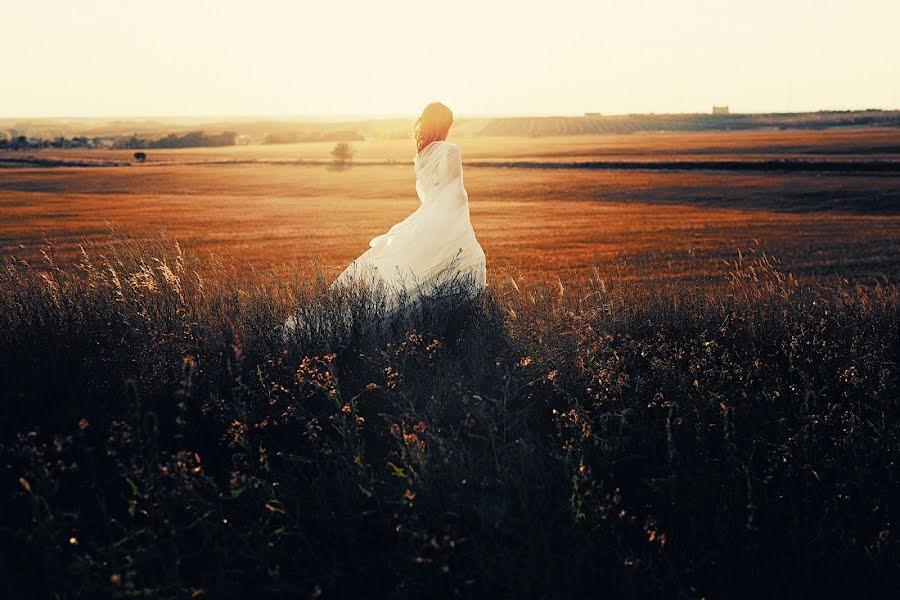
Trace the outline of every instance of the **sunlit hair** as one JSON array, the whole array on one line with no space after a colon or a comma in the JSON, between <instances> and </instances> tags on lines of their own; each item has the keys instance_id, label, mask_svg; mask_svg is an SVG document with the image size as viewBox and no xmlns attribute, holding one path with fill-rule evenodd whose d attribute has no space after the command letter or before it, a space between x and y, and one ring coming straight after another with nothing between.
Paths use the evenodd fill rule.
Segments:
<instances>
[{"instance_id":1,"label":"sunlit hair","mask_svg":"<svg viewBox=\"0 0 900 600\"><path fill-rule=\"evenodd\" d=\"M434 102L427 105L420 116L415 122L413 128L415 138L417 146L417 151L421 151L431 143L438 140L445 140L447 136L449 129L453 122L453 113L447 106L439 102Z\"/></svg>"}]
</instances>

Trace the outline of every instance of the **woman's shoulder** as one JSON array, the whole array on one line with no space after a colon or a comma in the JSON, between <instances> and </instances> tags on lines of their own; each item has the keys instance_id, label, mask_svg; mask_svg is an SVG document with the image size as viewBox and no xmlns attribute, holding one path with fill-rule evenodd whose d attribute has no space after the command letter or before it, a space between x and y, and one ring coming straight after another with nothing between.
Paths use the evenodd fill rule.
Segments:
<instances>
[{"instance_id":1,"label":"woman's shoulder","mask_svg":"<svg viewBox=\"0 0 900 600\"><path fill-rule=\"evenodd\" d=\"M451 155L456 156L461 156L461 151L458 145L444 140L437 140L430 143L430 144L414 155L414 160L417 161L426 154L430 154L434 157Z\"/></svg>"},{"instance_id":2,"label":"woman's shoulder","mask_svg":"<svg viewBox=\"0 0 900 600\"><path fill-rule=\"evenodd\" d=\"M445 147L447 152L456 155L461 155L461 150L457 144L445 140L441 142Z\"/></svg>"}]
</instances>

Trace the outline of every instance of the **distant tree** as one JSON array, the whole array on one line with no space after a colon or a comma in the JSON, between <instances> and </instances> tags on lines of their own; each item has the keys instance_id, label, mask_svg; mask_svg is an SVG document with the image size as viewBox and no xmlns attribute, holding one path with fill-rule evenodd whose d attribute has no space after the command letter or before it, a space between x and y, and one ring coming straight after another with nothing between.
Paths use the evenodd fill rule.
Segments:
<instances>
[{"instance_id":1,"label":"distant tree","mask_svg":"<svg viewBox=\"0 0 900 600\"><path fill-rule=\"evenodd\" d=\"M233 131L226 131L216 135L204 135L203 137L205 141L204 146L231 146L236 144L237 133Z\"/></svg>"},{"instance_id":2,"label":"distant tree","mask_svg":"<svg viewBox=\"0 0 900 600\"><path fill-rule=\"evenodd\" d=\"M146 141L137 137L137 133L127 137L117 138L113 145L114 148L135 149L146 147Z\"/></svg>"},{"instance_id":3,"label":"distant tree","mask_svg":"<svg viewBox=\"0 0 900 600\"><path fill-rule=\"evenodd\" d=\"M134 154L134 158L138 161L142 163L145 162L146 158L146 153L142 152L135 152Z\"/></svg>"},{"instance_id":4,"label":"distant tree","mask_svg":"<svg viewBox=\"0 0 900 600\"><path fill-rule=\"evenodd\" d=\"M352 161L352 159L355 153L355 149L350 144L345 142L341 142L336 144L331 152L332 155L337 163L342 164Z\"/></svg>"}]
</instances>

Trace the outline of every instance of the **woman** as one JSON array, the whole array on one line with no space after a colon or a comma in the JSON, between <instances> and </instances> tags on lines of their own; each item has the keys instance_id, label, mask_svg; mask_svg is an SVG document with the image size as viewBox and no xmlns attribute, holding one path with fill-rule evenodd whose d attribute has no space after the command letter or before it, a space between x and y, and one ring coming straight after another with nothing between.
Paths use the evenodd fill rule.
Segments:
<instances>
[{"instance_id":1,"label":"woman","mask_svg":"<svg viewBox=\"0 0 900 600\"><path fill-rule=\"evenodd\" d=\"M445 140L453 121L452 111L442 103L437 102L428 104L413 126L417 150L414 160L417 193L421 203L417 210L384 234L371 240L368 249L344 270L331 287L347 285L357 281L384 282L391 307L448 288L461 288L472 297L483 291L486 280L485 255L476 237L470 221L467 193L463 183L461 153L458 146Z\"/></svg>"},{"instance_id":2,"label":"woman","mask_svg":"<svg viewBox=\"0 0 900 600\"><path fill-rule=\"evenodd\" d=\"M360 284L383 290L386 294L386 309L390 312L424 297L474 298L484 289L486 281L485 256L471 225L468 206L468 196L463 183L461 153L457 145L445 141L453 120L452 111L442 103L436 102L428 105L413 125L417 151L414 160L417 193L421 203L417 210L385 233L372 239L367 250L349 265L333 283L331 289ZM292 315L284 325L285 334L294 331L302 322L300 315Z\"/></svg>"}]
</instances>

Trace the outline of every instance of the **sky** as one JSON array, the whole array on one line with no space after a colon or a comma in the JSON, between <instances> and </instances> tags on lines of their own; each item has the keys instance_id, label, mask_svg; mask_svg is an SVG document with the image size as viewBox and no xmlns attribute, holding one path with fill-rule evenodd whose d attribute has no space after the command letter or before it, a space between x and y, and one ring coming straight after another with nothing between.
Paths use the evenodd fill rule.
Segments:
<instances>
[{"instance_id":1,"label":"sky","mask_svg":"<svg viewBox=\"0 0 900 600\"><path fill-rule=\"evenodd\" d=\"M0 9L5 54L0 65L0 117L177 116L404 116L416 114L428 101L443 100L458 116L619 114L709 111L713 104L729 104L733 112L802 111L825 109L900 108L900 7L898 0L744 0L518 1L492 0L341 1L217 0L6 0Z\"/></svg>"}]
</instances>

